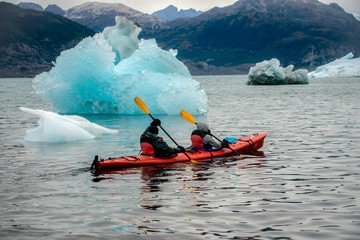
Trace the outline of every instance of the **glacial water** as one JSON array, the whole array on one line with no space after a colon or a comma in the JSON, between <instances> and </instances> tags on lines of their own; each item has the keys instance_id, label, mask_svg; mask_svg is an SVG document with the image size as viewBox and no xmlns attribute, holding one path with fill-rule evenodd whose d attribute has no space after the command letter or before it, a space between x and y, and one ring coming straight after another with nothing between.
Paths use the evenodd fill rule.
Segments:
<instances>
[{"instance_id":1,"label":"glacial water","mask_svg":"<svg viewBox=\"0 0 360 240\"><path fill-rule=\"evenodd\" d=\"M210 109L207 118L213 133L219 137L232 136L244 136L258 132L268 132L262 152L264 156L248 156L241 160L208 162L204 164L183 163L160 168L152 167L125 170L115 174L95 175L88 171L95 154L103 158L139 153L139 136L150 121L149 116L107 115L85 115L88 120L105 127L119 130L118 134L104 136L98 139L65 143L37 143L24 141L25 131L36 126L37 119L19 110L20 106L35 109L53 110L51 105L42 101L33 91L30 79L0 79L0 239L213 239L359 239L360 233L360 100L360 78L344 79L310 79L309 85L265 86L247 86L245 76L203 76L194 78L201 83L209 98ZM175 114L174 116L156 116L162 120L163 126L180 145L189 145L189 135L194 126ZM205 116L195 116L197 120L204 120ZM165 137L170 145L174 145Z\"/></svg>"}]
</instances>

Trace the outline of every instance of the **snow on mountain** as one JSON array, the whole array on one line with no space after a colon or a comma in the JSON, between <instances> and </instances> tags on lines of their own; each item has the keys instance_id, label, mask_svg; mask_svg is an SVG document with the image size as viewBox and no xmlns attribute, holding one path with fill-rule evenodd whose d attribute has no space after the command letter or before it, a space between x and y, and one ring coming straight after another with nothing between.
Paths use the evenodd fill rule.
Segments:
<instances>
[{"instance_id":1,"label":"snow on mountain","mask_svg":"<svg viewBox=\"0 0 360 240\"><path fill-rule=\"evenodd\" d=\"M178 8L172 5L170 5L164 9L156 11L152 15L158 18L167 21L171 21L180 18L188 18L195 17L201 14L202 12L191 8L189 9L184 10L182 9L178 10Z\"/></svg>"},{"instance_id":2,"label":"snow on mountain","mask_svg":"<svg viewBox=\"0 0 360 240\"><path fill-rule=\"evenodd\" d=\"M115 24L115 20L114 20L116 16L122 16L137 23L144 29L148 29L161 28L162 21L153 16L141 12L131 8L119 3L106 3L92 2L88 2L68 9L65 16L96 31L101 31L107 26L111 26Z\"/></svg>"},{"instance_id":3,"label":"snow on mountain","mask_svg":"<svg viewBox=\"0 0 360 240\"><path fill-rule=\"evenodd\" d=\"M84 18L93 16L110 14L119 13L123 13L123 14L136 16L143 15L143 13L128 7L124 5L119 3L114 4L108 3L92 2L88 2L71 8L67 10L66 17L73 19Z\"/></svg>"},{"instance_id":4,"label":"snow on mountain","mask_svg":"<svg viewBox=\"0 0 360 240\"><path fill-rule=\"evenodd\" d=\"M353 16L359 21L360 21L360 13L352 13Z\"/></svg>"}]
</instances>

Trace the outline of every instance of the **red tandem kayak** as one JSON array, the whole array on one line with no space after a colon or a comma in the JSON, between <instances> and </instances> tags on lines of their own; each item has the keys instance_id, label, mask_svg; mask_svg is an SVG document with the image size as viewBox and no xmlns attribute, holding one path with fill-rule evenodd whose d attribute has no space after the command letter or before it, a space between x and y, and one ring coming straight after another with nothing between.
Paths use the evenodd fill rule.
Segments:
<instances>
[{"instance_id":1,"label":"red tandem kayak","mask_svg":"<svg viewBox=\"0 0 360 240\"><path fill-rule=\"evenodd\" d=\"M90 170L95 170L97 173L105 171L114 171L126 168L146 166L157 165L169 164L174 163L187 162L191 160L183 153L179 153L177 156L170 158L160 158L149 156L144 155L132 156L124 156L116 158L100 159L96 155ZM242 153L243 154L247 153L251 153L252 151L260 149L263 145L266 133L259 133L253 135L249 137L245 137L237 139L236 143L229 143L231 149L225 148L219 150L213 151L198 150L197 152L186 152L189 157L193 160L199 161L203 160L207 160L216 157L222 157L231 156Z\"/></svg>"}]
</instances>

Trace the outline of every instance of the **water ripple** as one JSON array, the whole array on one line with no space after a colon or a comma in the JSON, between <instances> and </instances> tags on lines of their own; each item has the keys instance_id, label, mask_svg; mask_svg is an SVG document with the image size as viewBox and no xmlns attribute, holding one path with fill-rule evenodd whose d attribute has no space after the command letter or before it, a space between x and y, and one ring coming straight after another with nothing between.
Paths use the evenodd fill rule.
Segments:
<instances>
[{"instance_id":1,"label":"water ripple","mask_svg":"<svg viewBox=\"0 0 360 240\"><path fill-rule=\"evenodd\" d=\"M87 116L89 120L109 128L119 129L119 134L88 141L60 144L30 143L23 140L26 130L35 126L37 120L18 111L17 107L21 106L51 110L50 106L32 93L30 79L1 79L4 85L9 86L1 94L0 140L0 177L1 181L0 210L1 215L0 228L1 239L329 239L358 239L360 220L359 194L360 126L360 113L358 103L359 79L312 80L308 86L282 86L270 87L245 85L245 76L207 76L198 78L209 96L210 110L207 116L196 116L200 120L207 120L216 136L244 136L262 131L269 133L261 154L236 158L217 159L199 164L184 163L160 167L146 167L115 172L111 174L95 175L88 170L95 155L100 154L103 158L138 153L138 137L150 120L148 116ZM177 116L161 116L163 125L181 145L187 146L193 126ZM20 89L23 94L13 94Z\"/></svg>"}]
</instances>

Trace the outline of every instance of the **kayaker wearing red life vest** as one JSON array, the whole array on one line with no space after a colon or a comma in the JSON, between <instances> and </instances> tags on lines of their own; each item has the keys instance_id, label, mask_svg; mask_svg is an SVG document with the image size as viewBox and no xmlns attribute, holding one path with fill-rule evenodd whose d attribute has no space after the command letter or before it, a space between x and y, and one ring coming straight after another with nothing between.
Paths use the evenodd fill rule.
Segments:
<instances>
[{"instance_id":1,"label":"kayaker wearing red life vest","mask_svg":"<svg viewBox=\"0 0 360 240\"><path fill-rule=\"evenodd\" d=\"M177 153L184 152L186 152L185 151L184 147L180 146L176 148L169 147L167 143L163 140L163 138L158 136L159 131L157 127L161 125L161 121L158 119L154 119L151 123L149 127L144 131L140 138L140 145L142 150L142 154L145 155L153 156L158 157L164 157L164 158L168 157L172 157L177 155Z\"/></svg>"},{"instance_id":2,"label":"kayaker wearing red life vest","mask_svg":"<svg viewBox=\"0 0 360 240\"><path fill-rule=\"evenodd\" d=\"M194 148L198 150L217 150L223 148L229 148L228 142L225 139L221 142L215 139L211 136L211 133L208 124L202 122L198 122L197 125L197 129L192 132L191 136L192 148Z\"/></svg>"}]
</instances>

